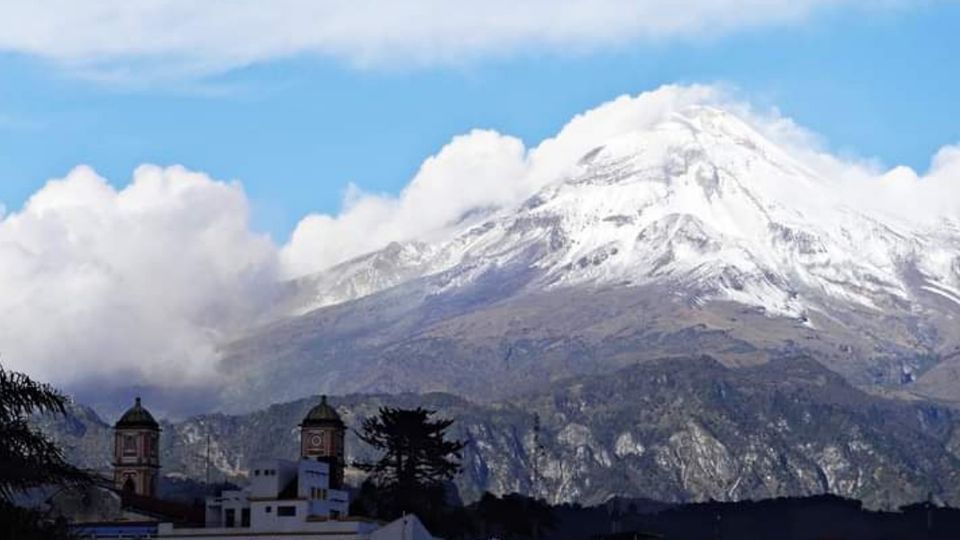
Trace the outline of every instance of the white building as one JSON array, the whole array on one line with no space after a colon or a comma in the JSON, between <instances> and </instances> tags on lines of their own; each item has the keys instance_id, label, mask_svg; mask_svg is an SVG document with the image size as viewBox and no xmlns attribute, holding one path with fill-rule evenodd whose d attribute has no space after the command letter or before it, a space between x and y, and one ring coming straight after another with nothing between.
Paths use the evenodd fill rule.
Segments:
<instances>
[{"instance_id":1,"label":"white building","mask_svg":"<svg viewBox=\"0 0 960 540\"><path fill-rule=\"evenodd\" d=\"M269 531L286 530L309 519L318 520L336 519L347 515L349 505L347 492L329 488L330 473L328 464L307 459L298 461L276 460L258 462L253 466L250 485L244 490L223 491L220 496L206 498L206 526L212 528L249 528L253 531Z\"/></svg>"},{"instance_id":2,"label":"white building","mask_svg":"<svg viewBox=\"0 0 960 540\"><path fill-rule=\"evenodd\" d=\"M301 424L301 457L298 462L278 459L254 463L251 468L249 485L241 490L228 490L206 500L204 527L178 527L171 523L161 523L157 529L157 537L185 540L208 540L212 538L232 540L311 540L435 540L415 515L406 516L385 525L372 519L349 516L349 494L342 489L345 426L337 413L324 397L319 405L313 408Z\"/></svg>"},{"instance_id":3,"label":"white building","mask_svg":"<svg viewBox=\"0 0 960 540\"><path fill-rule=\"evenodd\" d=\"M356 518L321 520L307 520L298 524L288 523L289 530L255 531L251 528L236 527L232 528L175 528L172 524L166 523L159 524L157 538L166 538L182 540L209 540L213 538L229 540L409 540L436 540L415 516L408 515L386 524L381 524L373 521Z\"/></svg>"},{"instance_id":4,"label":"white building","mask_svg":"<svg viewBox=\"0 0 960 540\"><path fill-rule=\"evenodd\" d=\"M348 492L329 488L330 476L329 464L304 458L298 462L283 460L262 461L254 465L250 484L245 490L229 490L222 492L220 496L207 498L205 528L179 528L170 523L160 524L157 531L157 538L172 538L184 540L219 538L238 540L270 538L280 540L294 539L355 540L434 540L430 534L415 516L408 516L384 525L373 520L348 516Z\"/></svg>"}]
</instances>

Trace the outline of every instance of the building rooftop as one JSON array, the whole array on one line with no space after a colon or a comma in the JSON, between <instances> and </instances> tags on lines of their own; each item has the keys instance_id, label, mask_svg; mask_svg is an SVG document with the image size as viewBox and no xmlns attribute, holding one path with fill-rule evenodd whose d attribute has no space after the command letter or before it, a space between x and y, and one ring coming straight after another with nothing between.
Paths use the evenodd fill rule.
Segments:
<instances>
[{"instance_id":1,"label":"building rooftop","mask_svg":"<svg viewBox=\"0 0 960 540\"><path fill-rule=\"evenodd\" d=\"M147 409L142 406L140 397L137 397L133 406L124 413L115 425L115 428L145 428L159 430L160 428L158 423Z\"/></svg>"},{"instance_id":2,"label":"building rooftop","mask_svg":"<svg viewBox=\"0 0 960 540\"><path fill-rule=\"evenodd\" d=\"M304 427L331 426L343 427L344 423L334 407L328 404L327 398L324 394L321 398L321 403L311 409L306 416L301 424Z\"/></svg>"}]
</instances>

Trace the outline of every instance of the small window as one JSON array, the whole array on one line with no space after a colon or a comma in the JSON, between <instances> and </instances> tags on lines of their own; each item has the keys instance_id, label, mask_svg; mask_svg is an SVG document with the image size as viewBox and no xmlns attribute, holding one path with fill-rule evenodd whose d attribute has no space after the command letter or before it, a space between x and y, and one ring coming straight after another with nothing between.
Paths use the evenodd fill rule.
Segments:
<instances>
[{"instance_id":1,"label":"small window","mask_svg":"<svg viewBox=\"0 0 960 540\"><path fill-rule=\"evenodd\" d=\"M225 512L225 527L231 528L235 526L236 517L235 514L235 509L226 509Z\"/></svg>"},{"instance_id":2,"label":"small window","mask_svg":"<svg viewBox=\"0 0 960 540\"><path fill-rule=\"evenodd\" d=\"M260 470L255 470L254 472L254 476L260 476Z\"/></svg>"},{"instance_id":3,"label":"small window","mask_svg":"<svg viewBox=\"0 0 960 540\"><path fill-rule=\"evenodd\" d=\"M123 435L123 455L128 456L135 456L137 453L136 437L133 435Z\"/></svg>"},{"instance_id":4,"label":"small window","mask_svg":"<svg viewBox=\"0 0 960 540\"><path fill-rule=\"evenodd\" d=\"M277 515L286 517L295 516L296 514L296 506L278 506L277 511Z\"/></svg>"},{"instance_id":5,"label":"small window","mask_svg":"<svg viewBox=\"0 0 960 540\"><path fill-rule=\"evenodd\" d=\"M241 511L241 527L250 527L250 508L243 508Z\"/></svg>"},{"instance_id":6,"label":"small window","mask_svg":"<svg viewBox=\"0 0 960 540\"><path fill-rule=\"evenodd\" d=\"M272 506L266 506L265 509L265 513L269 514L272 513Z\"/></svg>"}]
</instances>

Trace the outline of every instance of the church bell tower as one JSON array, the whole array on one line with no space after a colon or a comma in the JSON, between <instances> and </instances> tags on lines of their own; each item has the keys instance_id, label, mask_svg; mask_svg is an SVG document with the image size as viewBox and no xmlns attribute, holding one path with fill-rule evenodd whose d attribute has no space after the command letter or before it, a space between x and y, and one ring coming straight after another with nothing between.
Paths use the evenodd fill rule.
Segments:
<instances>
[{"instance_id":1,"label":"church bell tower","mask_svg":"<svg viewBox=\"0 0 960 540\"><path fill-rule=\"evenodd\" d=\"M123 492L148 497L156 497L158 472L160 467L159 458L159 439L160 427L148 410L142 406L141 399L137 397L134 404L117 422L114 427L115 434L114 465L114 486Z\"/></svg>"},{"instance_id":2,"label":"church bell tower","mask_svg":"<svg viewBox=\"0 0 960 540\"><path fill-rule=\"evenodd\" d=\"M330 467L330 488L339 489L343 486L344 466L344 451L345 425L336 410L328 404L326 396L321 396L321 403L311 409L300 425L301 459L311 459L328 463Z\"/></svg>"}]
</instances>

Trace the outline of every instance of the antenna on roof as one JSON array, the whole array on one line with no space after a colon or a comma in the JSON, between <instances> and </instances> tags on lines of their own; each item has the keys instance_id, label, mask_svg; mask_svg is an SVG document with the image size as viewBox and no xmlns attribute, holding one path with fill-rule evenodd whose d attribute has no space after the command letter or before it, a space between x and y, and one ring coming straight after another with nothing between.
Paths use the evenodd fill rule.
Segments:
<instances>
[{"instance_id":1,"label":"antenna on roof","mask_svg":"<svg viewBox=\"0 0 960 540\"><path fill-rule=\"evenodd\" d=\"M542 447L540 438L541 436L541 423L539 414L535 412L533 429L534 433L533 466L533 485L532 487L534 499L538 499L541 488L540 481L539 464Z\"/></svg>"},{"instance_id":2,"label":"antenna on roof","mask_svg":"<svg viewBox=\"0 0 960 540\"><path fill-rule=\"evenodd\" d=\"M209 488L211 480L210 475L210 452L211 438L209 429L209 425L207 425L206 441L205 464L205 471L206 483Z\"/></svg>"}]
</instances>

